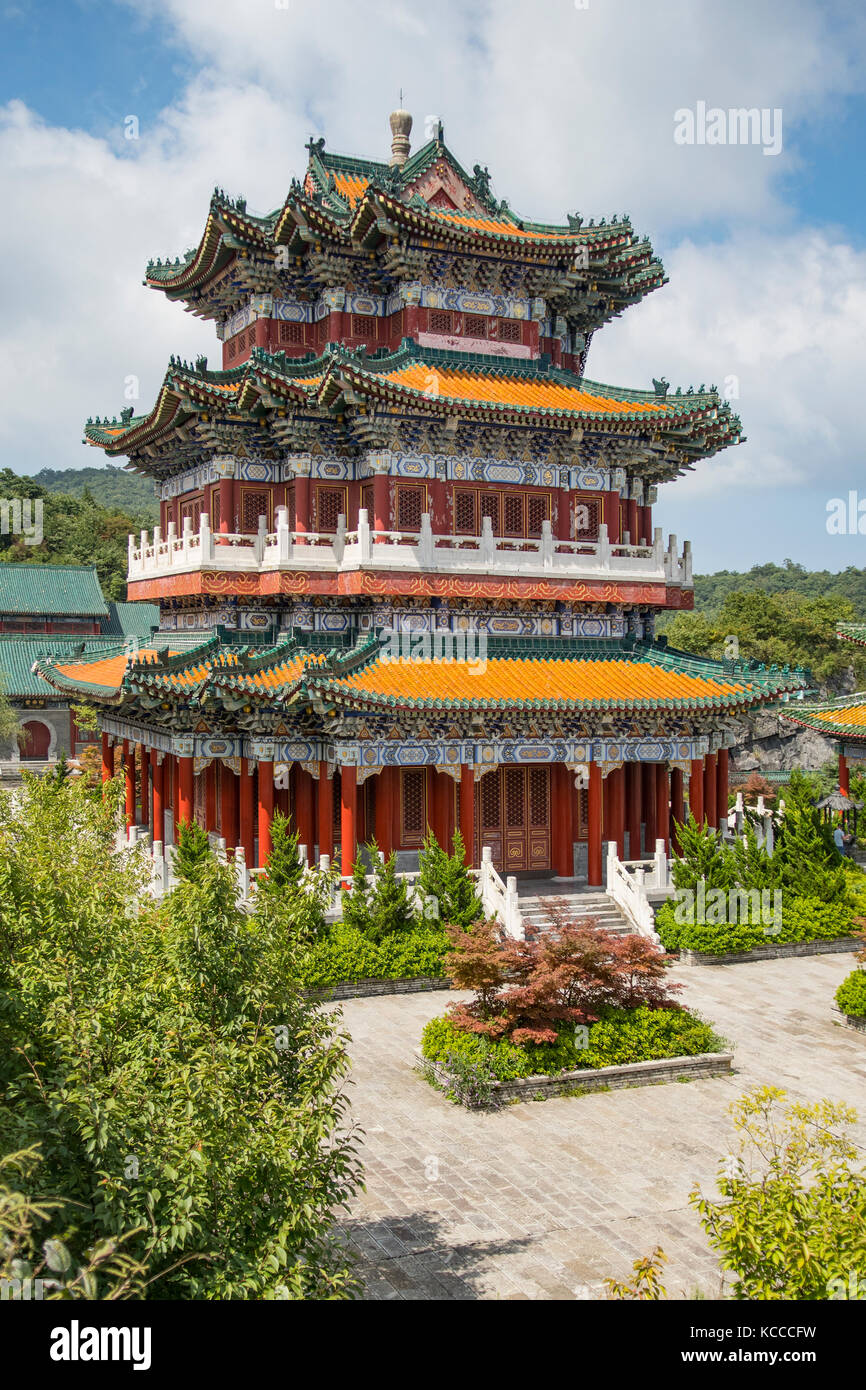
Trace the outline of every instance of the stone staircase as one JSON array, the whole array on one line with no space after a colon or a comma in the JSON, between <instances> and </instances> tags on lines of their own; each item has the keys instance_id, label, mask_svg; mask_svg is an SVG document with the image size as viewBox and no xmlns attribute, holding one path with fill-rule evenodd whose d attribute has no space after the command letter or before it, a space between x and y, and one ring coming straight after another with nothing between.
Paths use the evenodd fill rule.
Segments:
<instances>
[{"instance_id":1,"label":"stone staircase","mask_svg":"<svg viewBox=\"0 0 866 1390\"><path fill-rule=\"evenodd\" d=\"M579 920L588 916L597 920L599 926L617 935L630 934L635 930L616 903L601 890L590 890L557 892L554 886L534 896L520 896L519 906L527 938L533 937L549 929L551 924L544 910L543 902L552 899L562 900L573 920Z\"/></svg>"}]
</instances>

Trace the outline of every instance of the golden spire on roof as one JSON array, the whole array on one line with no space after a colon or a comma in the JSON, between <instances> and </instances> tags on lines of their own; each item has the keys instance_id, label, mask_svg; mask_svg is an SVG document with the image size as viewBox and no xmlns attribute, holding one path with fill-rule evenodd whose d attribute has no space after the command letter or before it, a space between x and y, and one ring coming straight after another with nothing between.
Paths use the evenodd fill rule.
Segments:
<instances>
[{"instance_id":1,"label":"golden spire on roof","mask_svg":"<svg viewBox=\"0 0 866 1390\"><path fill-rule=\"evenodd\" d=\"M409 112L401 108L392 112L389 118L392 135L390 166L402 167L408 159L410 151L410 144L409 137L412 128L413 118Z\"/></svg>"}]
</instances>

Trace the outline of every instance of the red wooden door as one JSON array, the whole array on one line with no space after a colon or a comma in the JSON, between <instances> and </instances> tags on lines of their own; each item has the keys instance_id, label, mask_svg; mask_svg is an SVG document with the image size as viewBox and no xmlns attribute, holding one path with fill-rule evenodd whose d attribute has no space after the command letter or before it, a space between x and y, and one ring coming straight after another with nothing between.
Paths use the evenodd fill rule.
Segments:
<instances>
[{"instance_id":1,"label":"red wooden door","mask_svg":"<svg viewBox=\"0 0 866 1390\"><path fill-rule=\"evenodd\" d=\"M48 758L51 737L50 730L42 721L31 720L23 723L22 728L24 736L21 746L21 760L44 760Z\"/></svg>"},{"instance_id":2,"label":"red wooden door","mask_svg":"<svg viewBox=\"0 0 866 1390\"><path fill-rule=\"evenodd\" d=\"M516 765L497 768L482 777L477 790L476 816L478 860L483 847L490 847L494 865L502 873L551 868L550 821L550 770L548 766L528 767Z\"/></svg>"}]
</instances>

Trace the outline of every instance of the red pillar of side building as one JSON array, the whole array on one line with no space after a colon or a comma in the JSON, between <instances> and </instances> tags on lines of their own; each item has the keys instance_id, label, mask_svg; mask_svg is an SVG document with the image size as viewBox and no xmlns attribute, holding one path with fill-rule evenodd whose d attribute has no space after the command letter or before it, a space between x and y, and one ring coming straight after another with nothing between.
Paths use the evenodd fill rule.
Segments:
<instances>
[{"instance_id":1,"label":"red pillar of side building","mask_svg":"<svg viewBox=\"0 0 866 1390\"><path fill-rule=\"evenodd\" d=\"M239 794L238 777L226 762L220 764L220 833L226 844L227 851L232 852L239 842L239 833L238 812Z\"/></svg>"},{"instance_id":2,"label":"red pillar of side building","mask_svg":"<svg viewBox=\"0 0 866 1390\"><path fill-rule=\"evenodd\" d=\"M460 826L465 848L465 863L471 867L475 866L475 771L471 765L461 763L460 794Z\"/></svg>"},{"instance_id":3,"label":"red pillar of side building","mask_svg":"<svg viewBox=\"0 0 866 1390\"><path fill-rule=\"evenodd\" d=\"M641 857L642 784L642 766L638 761L626 764L626 818L629 837L628 852L629 858L633 860Z\"/></svg>"},{"instance_id":4,"label":"red pillar of side building","mask_svg":"<svg viewBox=\"0 0 866 1390\"><path fill-rule=\"evenodd\" d=\"M183 822L191 823L194 818L193 771L193 757L178 757L176 761L177 773L177 820L178 826Z\"/></svg>"},{"instance_id":5,"label":"red pillar of side building","mask_svg":"<svg viewBox=\"0 0 866 1390\"><path fill-rule=\"evenodd\" d=\"M563 878L572 878L574 872L573 857L572 798L569 772L564 764L554 764L551 768L551 843L553 868L556 875Z\"/></svg>"},{"instance_id":6,"label":"red pillar of side building","mask_svg":"<svg viewBox=\"0 0 866 1390\"><path fill-rule=\"evenodd\" d=\"M242 758L239 782L239 825L238 844L243 847L245 860L248 867L254 867L254 843L255 825L254 792L252 770L249 760Z\"/></svg>"},{"instance_id":7,"label":"red pillar of side building","mask_svg":"<svg viewBox=\"0 0 866 1390\"><path fill-rule=\"evenodd\" d=\"M704 812L706 821L712 828L716 828L716 753L707 753L704 762Z\"/></svg>"},{"instance_id":8,"label":"red pillar of side building","mask_svg":"<svg viewBox=\"0 0 866 1390\"><path fill-rule=\"evenodd\" d=\"M669 778L668 769L665 764L657 764L656 769L656 840L664 840L666 852L670 850L669 805Z\"/></svg>"},{"instance_id":9,"label":"red pillar of side building","mask_svg":"<svg viewBox=\"0 0 866 1390\"><path fill-rule=\"evenodd\" d=\"M113 748L108 734L104 731L101 736L101 752L102 756L101 767L101 779L103 783L108 782L113 775Z\"/></svg>"},{"instance_id":10,"label":"red pillar of side building","mask_svg":"<svg viewBox=\"0 0 866 1390\"><path fill-rule=\"evenodd\" d=\"M838 761L839 783L839 788L842 793L847 796L849 795L850 781L849 767L847 757L840 752Z\"/></svg>"},{"instance_id":11,"label":"red pillar of side building","mask_svg":"<svg viewBox=\"0 0 866 1390\"><path fill-rule=\"evenodd\" d=\"M716 817L717 824L727 821L728 811L729 779L729 756L727 748L718 750L717 757L717 771L716 786L717 794Z\"/></svg>"},{"instance_id":12,"label":"red pillar of side building","mask_svg":"<svg viewBox=\"0 0 866 1390\"><path fill-rule=\"evenodd\" d=\"M356 831L357 819L357 769L353 766L343 765L341 769L341 849L340 860L341 874L344 886L350 887L353 866L357 857Z\"/></svg>"},{"instance_id":13,"label":"red pillar of side building","mask_svg":"<svg viewBox=\"0 0 866 1390\"><path fill-rule=\"evenodd\" d=\"M589 776L587 805L588 825L588 869L587 878L588 886L602 886L602 778L600 765L592 762L589 766Z\"/></svg>"},{"instance_id":14,"label":"red pillar of side building","mask_svg":"<svg viewBox=\"0 0 866 1390\"><path fill-rule=\"evenodd\" d=\"M165 761L155 750L152 756L153 786L151 817L151 834L152 842L164 843L164 836L165 832L164 821L165 800L164 793L164 779Z\"/></svg>"},{"instance_id":15,"label":"red pillar of side building","mask_svg":"<svg viewBox=\"0 0 866 1390\"><path fill-rule=\"evenodd\" d=\"M703 759L692 759L689 786L689 799L690 813L699 827L704 822L703 767Z\"/></svg>"},{"instance_id":16,"label":"red pillar of side building","mask_svg":"<svg viewBox=\"0 0 866 1390\"><path fill-rule=\"evenodd\" d=\"M307 847L308 861L312 862L315 850L316 836L313 795L313 778L306 769L296 765L295 798L295 813L296 827L299 837L299 844Z\"/></svg>"},{"instance_id":17,"label":"red pillar of side building","mask_svg":"<svg viewBox=\"0 0 866 1390\"><path fill-rule=\"evenodd\" d=\"M125 821L127 828L135 824L136 784L135 751L129 740L123 740L123 751L125 782Z\"/></svg>"},{"instance_id":18,"label":"red pillar of side building","mask_svg":"<svg viewBox=\"0 0 866 1390\"><path fill-rule=\"evenodd\" d=\"M274 767L272 759L258 762L258 863L257 867L266 867L272 846L271 833L274 799Z\"/></svg>"},{"instance_id":19,"label":"red pillar of side building","mask_svg":"<svg viewBox=\"0 0 866 1390\"><path fill-rule=\"evenodd\" d=\"M329 764L325 761L320 761L319 766L318 793L318 839L319 855L327 855L332 861L334 852L333 813L333 777L329 775Z\"/></svg>"},{"instance_id":20,"label":"red pillar of side building","mask_svg":"<svg viewBox=\"0 0 866 1390\"><path fill-rule=\"evenodd\" d=\"M684 821L684 797L683 774L681 768L671 768L671 818L673 823L674 845L679 849L679 841L677 835L677 826L682 825Z\"/></svg>"}]
</instances>

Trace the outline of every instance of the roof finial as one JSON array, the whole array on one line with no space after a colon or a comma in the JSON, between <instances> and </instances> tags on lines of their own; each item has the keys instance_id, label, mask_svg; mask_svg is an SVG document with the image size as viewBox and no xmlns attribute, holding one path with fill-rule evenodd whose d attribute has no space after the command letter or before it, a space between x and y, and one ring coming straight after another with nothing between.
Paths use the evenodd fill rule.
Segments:
<instances>
[{"instance_id":1,"label":"roof finial","mask_svg":"<svg viewBox=\"0 0 866 1390\"><path fill-rule=\"evenodd\" d=\"M410 151L410 145L409 136L412 128L413 120L411 114L402 108L402 88L400 94L401 108L391 113L389 119L392 135L390 166L402 167L408 159Z\"/></svg>"}]
</instances>

